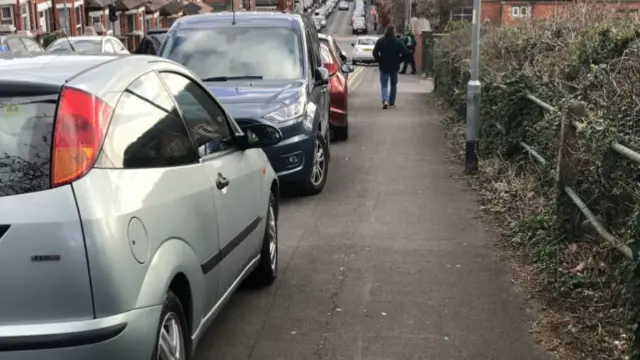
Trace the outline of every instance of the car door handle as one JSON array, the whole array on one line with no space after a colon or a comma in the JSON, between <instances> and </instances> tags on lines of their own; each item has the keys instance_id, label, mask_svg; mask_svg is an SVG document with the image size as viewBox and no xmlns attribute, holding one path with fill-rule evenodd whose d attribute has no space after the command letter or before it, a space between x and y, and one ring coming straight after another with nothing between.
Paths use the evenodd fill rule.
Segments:
<instances>
[{"instance_id":1,"label":"car door handle","mask_svg":"<svg viewBox=\"0 0 640 360\"><path fill-rule=\"evenodd\" d=\"M216 181L216 187L220 190L221 190L227 187L230 183L230 181L221 174L219 172Z\"/></svg>"}]
</instances>

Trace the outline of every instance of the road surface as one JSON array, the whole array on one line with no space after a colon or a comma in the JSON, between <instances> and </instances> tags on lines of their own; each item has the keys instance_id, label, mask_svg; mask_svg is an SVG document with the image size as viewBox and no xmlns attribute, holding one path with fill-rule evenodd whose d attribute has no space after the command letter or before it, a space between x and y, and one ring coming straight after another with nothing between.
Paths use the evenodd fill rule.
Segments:
<instances>
[{"instance_id":1,"label":"road surface","mask_svg":"<svg viewBox=\"0 0 640 360\"><path fill-rule=\"evenodd\" d=\"M495 237L477 217L475 198L465 188L458 176L460 168L446 160L447 152L436 113L428 109L424 100L429 84L418 77L401 76L397 109L380 110L376 68L370 67L360 71L359 84L350 95L350 140L333 144L329 178L323 193L314 197L292 197L283 199L280 218L280 274L274 286L261 290L243 288L234 296L205 336L196 355L196 360L393 360L416 359L445 360L535 360L548 358L533 342L529 333L529 321L520 298L511 287L509 272L494 256ZM328 28L335 34L349 36L348 13L335 11Z\"/></svg>"}]
</instances>

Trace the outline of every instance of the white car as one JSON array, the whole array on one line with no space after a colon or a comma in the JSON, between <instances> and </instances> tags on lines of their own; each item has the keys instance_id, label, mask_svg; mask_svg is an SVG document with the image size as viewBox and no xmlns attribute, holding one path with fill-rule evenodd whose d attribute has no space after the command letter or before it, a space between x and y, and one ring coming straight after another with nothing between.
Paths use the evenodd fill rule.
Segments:
<instances>
[{"instance_id":1,"label":"white car","mask_svg":"<svg viewBox=\"0 0 640 360\"><path fill-rule=\"evenodd\" d=\"M376 36L359 36L356 40L356 42L352 43L353 48L353 52L352 59L353 64L360 63L371 63L375 62L373 55L373 49L377 40L380 38Z\"/></svg>"},{"instance_id":2,"label":"white car","mask_svg":"<svg viewBox=\"0 0 640 360\"><path fill-rule=\"evenodd\" d=\"M349 3L345 1L341 1L338 6L338 9L341 10L349 10Z\"/></svg>"},{"instance_id":3,"label":"white car","mask_svg":"<svg viewBox=\"0 0 640 360\"><path fill-rule=\"evenodd\" d=\"M74 36L72 37L63 37L56 40L47 47L46 51L51 52L70 52L93 53L104 53L129 54L129 52L119 39L111 36Z\"/></svg>"},{"instance_id":4,"label":"white car","mask_svg":"<svg viewBox=\"0 0 640 360\"><path fill-rule=\"evenodd\" d=\"M314 16L312 17L314 21L315 22L320 24L322 29L326 27L327 25L326 19L325 16L321 15L317 14L319 15L314 14ZM318 13L317 11L316 13Z\"/></svg>"}]
</instances>

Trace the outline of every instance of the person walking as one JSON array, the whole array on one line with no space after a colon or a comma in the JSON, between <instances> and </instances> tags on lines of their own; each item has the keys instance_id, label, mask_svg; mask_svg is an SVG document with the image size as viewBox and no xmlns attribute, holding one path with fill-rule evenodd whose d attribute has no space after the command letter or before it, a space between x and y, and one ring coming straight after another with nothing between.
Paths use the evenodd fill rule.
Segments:
<instances>
[{"instance_id":1,"label":"person walking","mask_svg":"<svg viewBox=\"0 0 640 360\"><path fill-rule=\"evenodd\" d=\"M373 51L373 56L379 66L381 93L383 109L395 108L395 104L397 91L398 72L401 64L405 58L412 55L401 39L396 38L395 34L396 28L392 23L386 26L384 35L376 41Z\"/></svg>"},{"instance_id":2,"label":"person walking","mask_svg":"<svg viewBox=\"0 0 640 360\"><path fill-rule=\"evenodd\" d=\"M404 38L404 43L408 50L410 51L411 55L406 58L403 64L402 71L401 69L400 73L405 75L409 64L411 67L411 74L416 74L416 69L414 57L414 54L416 46L416 42L415 37L409 29Z\"/></svg>"}]
</instances>

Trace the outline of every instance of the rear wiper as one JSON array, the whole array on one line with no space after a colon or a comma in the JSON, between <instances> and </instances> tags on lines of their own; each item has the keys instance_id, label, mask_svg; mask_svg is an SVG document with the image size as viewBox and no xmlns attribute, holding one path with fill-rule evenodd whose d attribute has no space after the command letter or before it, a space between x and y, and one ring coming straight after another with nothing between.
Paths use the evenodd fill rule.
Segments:
<instances>
[{"instance_id":1,"label":"rear wiper","mask_svg":"<svg viewBox=\"0 0 640 360\"><path fill-rule=\"evenodd\" d=\"M243 79L260 80L264 78L261 76L220 76L218 77L211 77L202 79L203 82L213 82L218 81L223 82L221 81L238 80Z\"/></svg>"}]
</instances>

